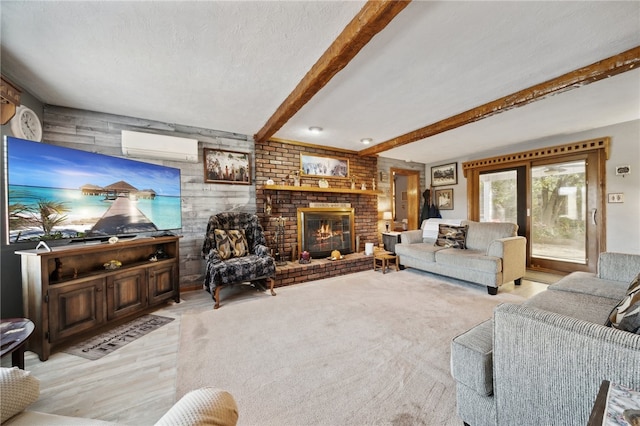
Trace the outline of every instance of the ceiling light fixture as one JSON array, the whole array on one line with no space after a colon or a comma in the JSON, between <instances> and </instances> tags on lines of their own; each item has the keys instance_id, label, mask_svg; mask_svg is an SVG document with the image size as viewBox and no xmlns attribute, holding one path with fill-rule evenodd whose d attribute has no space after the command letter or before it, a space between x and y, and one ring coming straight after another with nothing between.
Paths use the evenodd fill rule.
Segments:
<instances>
[{"instance_id":1,"label":"ceiling light fixture","mask_svg":"<svg viewBox=\"0 0 640 426\"><path fill-rule=\"evenodd\" d=\"M362 140L361 138L361 142L366 145L370 144L373 140L370 138L363 138Z\"/></svg>"},{"instance_id":2,"label":"ceiling light fixture","mask_svg":"<svg viewBox=\"0 0 640 426\"><path fill-rule=\"evenodd\" d=\"M324 128L316 126L311 126L310 128L309 126L309 131L315 134L318 134L322 132Z\"/></svg>"}]
</instances>

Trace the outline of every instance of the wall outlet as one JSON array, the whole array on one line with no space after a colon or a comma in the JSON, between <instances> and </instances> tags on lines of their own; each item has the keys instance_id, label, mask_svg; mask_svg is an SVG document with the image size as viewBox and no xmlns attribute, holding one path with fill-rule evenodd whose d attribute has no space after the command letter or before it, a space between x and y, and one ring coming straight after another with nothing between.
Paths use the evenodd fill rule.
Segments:
<instances>
[{"instance_id":1,"label":"wall outlet","mask_svg":"<svg viewBox=\"0 0 640 426\"><path fill-rule=\"evenodd\" d=\"M608 196L608 203L623 203L624 201L624 194L622 193L609 193Z\"/></svg>"}]
</instances>

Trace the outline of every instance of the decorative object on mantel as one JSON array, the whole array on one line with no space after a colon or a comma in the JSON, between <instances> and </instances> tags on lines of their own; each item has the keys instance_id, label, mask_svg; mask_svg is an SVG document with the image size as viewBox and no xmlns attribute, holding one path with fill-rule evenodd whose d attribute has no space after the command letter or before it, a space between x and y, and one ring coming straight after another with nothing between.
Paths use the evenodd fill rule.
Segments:
<instances>
[{"instance_id":1,"label":"decorative object on mantel","mask_svg":"<svg viewBox=\"0 0 640 426\"><path fill-rule=\"evenodd\" d=\"M319 187L322 188L329 188L329 184L327 180L325 179L320 179L318 182Z\"/></svg>"},{"instance_id":2,"label":"decorative object on mantel","mask_svg":"<svg viewBox=\"0 0 640 426\"><path fill-rule=\"evenodd\" d=\"M264 183L267 185L273 185L276 183L271 179L270 178Z\"/></svg>"},{"instance_id":3,"label":"decorative object on mantel","mask_svg":"<svg viewBox=\"0 0 640 426\"><path fill-rule=\"evenodd\" d=\"M366 183L363 182L361 185L361 190L367 190Z\"/></svg>"},{"instance_id":4,"label":"decorative object on mantel","mask_svg":"<svg viewBox=\"0 0 640 426\"><path fill-rule=\"evenodd\" d=\"M293 181L293 186L298 187L300 186L300 171L298 170L296 170L289 174L289 179Z\"/></svg>"},{"instance_id":5,"label":"decorative object on mantel","mask_svg":"<svg viewBox=\"0 0 640 426\"><path fill-rule=\"evenodd\" d=\"M372 190L375 191L376 189L376 179L374 178L372 178Z\"/></svg>"},{"instance_id":6,"label":"decorative object on mantel","mask_svg":"<svg viewBox=\"0 0 640 426\"><path fill-rule=\"evenodd\" d=\"M354 175L352 175L351 180L351 189L354 190L356 189L356 176Z\"/></svg>"}]
</instances>

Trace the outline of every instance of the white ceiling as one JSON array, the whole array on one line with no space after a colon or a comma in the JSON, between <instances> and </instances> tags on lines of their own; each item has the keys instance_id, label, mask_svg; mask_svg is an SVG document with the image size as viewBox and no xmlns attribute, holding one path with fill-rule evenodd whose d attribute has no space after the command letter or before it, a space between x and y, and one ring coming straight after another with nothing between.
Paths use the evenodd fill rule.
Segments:
<instances>
[{"instance_id":1,"label":"white ceiling","mask_svg":"<svg viewBox=\"0 0 640 426\"><path fill-rule=\"evenodd\" d=\"M325 50L363 6L364 1L280 1L46 2L1 0L1 72L45 103L252 135L258 132ZM355 150L367 148L358 141L368 136L377 144L640 45L640 2L459 2L413 1L340 72L273 136L275 137ZM576 132L640 118L640 71L636 70L561 94L411 144L383 152L382 156L432 163L557 134ZM326 130L320 135L311 135L308 126L321 126Z\"/></svg>"}]
</instances>

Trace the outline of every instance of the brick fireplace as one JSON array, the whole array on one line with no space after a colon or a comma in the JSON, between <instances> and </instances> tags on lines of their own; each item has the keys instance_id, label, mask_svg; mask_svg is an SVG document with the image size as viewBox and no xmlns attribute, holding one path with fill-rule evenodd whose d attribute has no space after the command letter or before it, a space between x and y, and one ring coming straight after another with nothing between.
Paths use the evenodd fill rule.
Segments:
<instances>
[{"instance_id":1,"label":"brick fireplace","mask_svg":"<svg viewBox=\"0 0 640 426\"><path fill-rule=\"evenodd\" d=\"M327 149L314 145L281 141L268 141L255 144L256 207L269 246L275 248L274 241L276 217L285 218L284 250L289 260L298 261L298 238L299 234L297 217L299 208L308 209L311 204L330 204L349 205L354 211L353 225L351 231L352 241L359 240L360 247L352 246L354 252L362 252L366 242L379 243L378 214L378 195L358 190L364 182L370 190L377 171L377 157L364 157L353 151ZM326 264L313 262L309 265L290 264L286 267L278 268L277 286L292 284L325 277L359 271L371 268L371 259L360 254L352 254L347 257L348 263L329 262ZM300 168L300 154L313 154L346 158L349 162L349 176L354 177L357 190L351 191L351 178L326 177L330 189L325 191L320 190L317 177L300 177L300 187L293 187L293 181L288 178ZM265 182L272 178L279 186L283 182L291 186L284 190L265 189ZM264 208L269 203L270 209Z\"/></svg>"}]
</instances>

